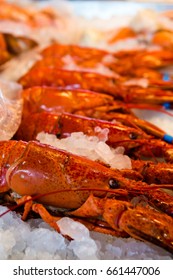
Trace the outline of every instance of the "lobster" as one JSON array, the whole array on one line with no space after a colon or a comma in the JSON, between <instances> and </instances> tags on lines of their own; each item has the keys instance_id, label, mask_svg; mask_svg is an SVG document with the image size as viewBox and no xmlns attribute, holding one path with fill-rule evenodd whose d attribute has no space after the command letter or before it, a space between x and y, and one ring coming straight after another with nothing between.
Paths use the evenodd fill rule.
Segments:
<instances>
[{"instance_id":1,"label":"lobster","mask_svg":"<svg viewBox=\"0 0 173 280\"><path fill-rule=\"evenodd\" d=\"M68 136L74 132L82 132L90 136L97 135L95 128L98 127L102 129L107 129L108 131L107 139L106 143L110 146L114 148L122 145L125 149L126 154L130 155L130 157L136 158L156 156L165 158L165 160L169 162L173 162L173 149L172 145L161 140L155 138L139 129L123 125L117 122L111 122L98 119L91 118L78 115L66 113L51 113L45 111L29 115L23 119L16 134L15 133L14 139L28 141L32 140L36 140L38 133L43 132L56 135L60 139L64 138Z\"/></svg>"},{"instance_id":2,"label":"lobster","mask_svg":"<svg viewBox=\"0 0 173 280\"><path fill-rule=\"evenodd\" d=\"M41 86L64 87L69 86L72 88L80 88L88 90L95 91L112 95L116 97L116 98L120 97L120 89L116 78L103 75L98 73L90 72L64 70L57 67L53 68L45 67L40 68L40 67L36 68L32 67L26 74L20 78L18 82L25 88L36 86Z\"/></svg>"},{"instance_id":3,"label":"lobster","mask_svg":"<svg viewBox=\"0 0 173 280\"><path fill-rule=\"evenodd\" d=\"M132 58L133 67L134 66L141 67L145 67L153 69L158 69L172 64L173 60L173 55L171 51L169 50L160 49L158 50L151 50L143 49L145 50L131 51L119 51L121 52L115 54L119 58Z\"/></svg>"},{"instance_id":4,"label":"lobster","mask_svg":"<svg viewBox=\"0 0 173 280\"><path fill-rule=\"evenodd\" d=\"M73 89L83 89L93 91L110 95L114 97L114 99L122 101L126 103L138 104L142 101L143 103L148 105L153 104L158 104L162 106L166 101L171 107L173 102L172 91L172 82L170 81L168 82L153 80L153 84L149 85L146 89L140 86L134 86L134 84L126 84L120 79L113 76L106 76L100 73L83 71L75 70L76 71L62 69L58 67L48 67L44 66L42 67L33 67L24 75L18 81L24 88L28 88L36 86L44 86L64 88Z\"/></svg>"},{"instance_id":5,"label":"lobster","mask_svg":"<svg viewBox=\"0 0 173 280\"><path fill-rule=\"evenodd\" d=\"M54 62L53 59L60 58L65 57L63 56L69 55L73 57L78 64L79 62L79 64L84 61L87 61L100 62L103 58L106 62L106 58L105 56L109 55L109 58L113 60L115 60L112 53L108 52L108 51L95 48L86 47L82 46L74 45L64 45L56 43L54 43L47 47L43 50L40 53L43 58L52 58L52 63Z\"/></svg>"},{"instance_id":6,"label":"lobster","mask_svg":"<svg viewBox=\"0 0 173 280\"><path fill-rule=\"evenodd\" d=\"M74 68L73 70L80 69L90 70L95 71L99 70L99 66L103 66L101 68L109 69L109 71L105 71L110 75L120 74L119 79L123 81L122 76L129 77L144 77L151 80L156 79L162 80L163 74L157 71L158 68L164 68L164 67L172 64L173 60L172 52L168 50L146 51L147 50L131 51L122 51L114 53L99 49L73 45L61 45L56 43L49 46L43 50L40 54L43 58L35 64L33 68L37 69L44 66L51 67L55 67L64 68L68 69L70 60Z\"/></svg>"},{"instance_id":7,"label":"lobster","mask_svg":"<svg viewBox=\"0 0 173 280\"><path fill-rule=\"evenodd\" d=\"M24 102L23 109L23 119L21 127L24 123L27 116L31 114L43 111L46 111L54 113L58 113L67 112L78 115L82 115L88 117L111 121L116 120L124 125L142 129L144 131L158 138L164 139L165 132L148 122L138 118L133 114L129 107L130 104L124 104L120 101L115 101L113 97L105 94L101 94L85 90L76 90L59 89L51 87L33 87L24 90L22 94ZM152 108L157 108L157 106L153 106ZM133 104L132 107L136 107Z\"/></svg>"},{"instance_id":8,"label":"lobster","mask_svg":"<svg viewBox=\"0 0 173 280\"><path fill-rule=\"evenodd\" d=\"M127 196L128 192L134 195L147 193L151 190L153 196L155 187L157 191L158 186L154 185L150 186L143 182L124 178L119 170L113 170L101 164L79 156L71 154L65 151L56 149L51 146L45 145L32 141L27 143L20 141L3 141L0 143L2 152L1 161L1 185L0 189L1 193L11 190L16 192L23 197L18 200L18 204L25 203L23 219L26 219L28 214L31 209L36 212L57 231L61 231L56 223L61 217L52 216L46 209L46 205L50 205L56 207L66 209L65 215L73 217L87 225L89 229L120 236L121 235L125 236L129 235L135 238L152 242L160 246L173 253L173 222L172 217L153 209L139 205L135 206L130 202L121 200L122 196Z\"/></svg>"},{"instance_id":9,"label":"lobster","mask_svg":"<svg viewBox=\"0 0 173 280\"><path fill-rule=\"evenodd\" d=\"M63 138L69 136L73 132L78 132L82 131L84 134L91 135L96 135L95 128L100 127L101 129L105 129L109 130L108 141L108 145L112 146L113 148L117 141L121 142L121 140L140 139L152 139L152 136L147 135L146 133L142 131L132 127L128 127L116 122L105 121L100 119L91 118L65 112L63 113L55 113L43 111L34 114L34 113L24 118L15 136L16 139L21 140L28 141L36 139L38 133L43 131L50 134L55 134L59 138ZM134 147L135 143L131 145ZM27 123L27 129L25 128Z\"/></svg>"},{"instance_id":10,"label":"lobster","mask_svg":"<svg viewBox=\"0 0 173 280\"><path fill-rule=\"evenodd\" d=\"M60 55L58 52L56 55L52 56L46 56L39 60L34 64L32 68L32 72L39 70L41 68L47 67L50 68L57 68L69 70L84 71L98 73L102 74L106 74L106 76L111 76L117 79L121 79L123 80L116 72L112 71L110 65L108 65L103 61L110 60L115 60L115 58L110 54L105 54L104 52L100 54L93 51L89 51L89 55L88 52L87 54L88 48L83 48L84 51L79 50L79 52L80 53L76 54L77 45L75 48L74 54L71 54L71 49L73 50L72 46L64 46L66 47L64 51L65 52L69 50L69 55L68 53L61 57L61 49L60 51Z\"/></svg>"},{"instance_id":11,"label":"lobster","mask_svg":"<svg viewBox=\"0 0 173 280\"><path fill-rule=\"evenodd\" d=\"M74 90L62 89L58 89L54 87L43 87L34 87L26 89L22 92L22 96L24 101L23 110L23 114L24 118L29 113L35 113L38 111L47 110L52 112L56 110L63 111L67 111L73 113L80 111L85 111L89 109L93 109L93 111L100 107L104 109L103 111L106 112L106 109L117 111L121 109L122 110L118 112L123 112L127 113L131 111L121 104L123 103L114 102L113 97L105 94L101 94L85 90L73 89Z\"/></svg>"}]
</instances>

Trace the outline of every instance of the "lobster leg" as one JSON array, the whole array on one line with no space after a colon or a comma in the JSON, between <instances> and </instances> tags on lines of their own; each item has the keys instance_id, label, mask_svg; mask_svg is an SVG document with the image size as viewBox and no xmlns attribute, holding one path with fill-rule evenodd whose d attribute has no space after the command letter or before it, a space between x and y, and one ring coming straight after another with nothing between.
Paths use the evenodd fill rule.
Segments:
<instances>
[{"instance_id":1,"label":"lobster leg","mask_svg":"<svg viewBox=\"0 0 173 280\"><path fill-rule=\"evenodd\" d=\"M127 233L132 237L139 239L139 240L148 241L160 246L172 253L173 253L173 222L172 218L156 211L155 210L138 206L135 209L130 203L111 199L103 199L97 198L92 195L90 195L86 202L82 206L76 210L66 213L67 215L71 215L77 221L81 222L91 230L99 232L108 233L117 236L122 236L127 237ZM39 213L42 219L57 231L60 232L60 230L56 222L63 217L55 217L49 214L43 205L39 204L33 204L32 209L35 212ZM99 228L99 223L95 225L81 218L85 218L97 217L102 216L106 223L107 228L104 228L104 222L100 222L101 226ZM112 228L108 229L108 224ZM93 206L93 209L90 207ZM68 236L65 237L69 238Z\"/></svg>"},{"instance_id":2,"label":"lobster leg","mask_svg":"<svg viewBox=\"0 0 173 280\"><path fill-rule=\"evenodd\" d=\"M63 216L55 216L51 215L48 211L42 204L35 203L34 204L31 196L24 196L16 200L17 204L21 204L25 203L24 206L24 211L22 216L22 220L26 220L28 215L31 210L39 214L39 215L43 220L45 222L50 225L50 227L54 228L59 234L61 232L59 227L57 223L62 217ZM127 237L129 235L124 232L125 233L121 233L118 231L116 231L110 227L107 223L103 222L99 223L96 219L94 220L85 220L87 219L73 217L74 220L79 222L86 226L90 231L94 231L106 234L109 234L123 237ZM71 239L70 237L65 235L64 237L68 238L66 239ZM92 216L95 213L93 212ZM86 216L84 213L84 217Z\"/></svg>"},{"instance_id":3,"label":"lobster leg","mask_svg":"<svg viewBox=\"0 0 173 280\"><path fill-rule=\"evenodd\" d=\"M28 195L24 196L16 200L16 203L20 205L21 204L25 203L24 206L24 211L22 216L22 220L26 220L29 212L30 212L31 209L33 204L32 197L30 196L26 196Z\"/></svg>"},{"instance_id":4,"label":"lobster leg","mask_svg":"<svg viewBox=\"0 0 173 280\"><path fill-rule=\"evenodd\" d=\"M17 204L21 204L25 203L24 206L24 211L22 216L22 220L26 220L29 213L32 210L40 215L41 218L53 228L60 233L60 230L56 222L61 218L59 217L54 217L51 215L49 213L46 209L42 204L33 203L32 197L26 195L16 200Z\"/></svg>"},{"instance_id":5,"label":"lobster leg","mask_svg":"<svg viewBox=\"0 0 173 280\"><path fill-rule=\"evenodd\" d=\"M162 247L172 253L173 253L173 219L166 215L155 210L145 207L138 206L134 207L131 203L113 199L105 198L101 198L95 197L91 194L85 202L76 210L65 213L68 217L70 215L75 220L81 222L91 230L99 232L107 233L111 234L115 236L120 236L127 237L129 233L129 235L137 239L151 242ZM60 229L56 222L63 217L56 217L51 215L42 204L32 204L32 199L30 196L25 196L18 200L18 204L25 201L31 202L31 204L25 206L25 218L30 209L39 214L43 220L47 223L58 232L60 233ZM95 225L88 220L82 218L101 218L99 227L99 219ZM69 239L66 235L65 237Z\"/></svg>"}]
</instances>

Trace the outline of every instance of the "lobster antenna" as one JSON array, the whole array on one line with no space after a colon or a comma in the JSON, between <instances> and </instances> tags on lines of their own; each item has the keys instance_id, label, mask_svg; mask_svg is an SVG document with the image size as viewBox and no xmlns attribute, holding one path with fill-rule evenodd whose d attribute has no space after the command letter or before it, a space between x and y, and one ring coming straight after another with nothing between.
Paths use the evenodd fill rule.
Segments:
<instances>
[{"instance_id":1,"label":"lobster antenna","mask_svg":"<svg viewBox=\"0 0 173 280\"><path fill-rule=\"evenodd\" d=\"M140 104L127 103L126 106L129 108L144 109L154 111L160 112L162 113L170 116L173 117L173 113L170 112L165 109L170 109L170 107L171 107L169 102L167 102L163 104L163 107L158 105L154 105Z\"/></svg>"},{"instance_id":2,"label":"lobster antenna","mask_svg":"<svg viewBox=\"0 0 173 280\"><path fill-rule=\"evenodd\" d=\"M23 205L27 202L36 200L42 197L43 197L54 194L64 192L71 192L76 191L80 192L85 191L91 191L91 189L89 188L81 188L83 189L73 188L75 189L57 190L53 191L42 194L36 195L32 197L28 198L24 201L16 205L11 207L7 210L0 214L0 218L10 212L18 208ZM126 195L131 192L134 193L134 190L118 189L115 190L107 189L92 188L92 191L95 191L108 193L120 195ZM165 188L169 189L169 188L173 189L173 184L163 184L159 185L155 184L153 184L146 187L145 186L145 190L149 191L155 189ZM136 193L141 193L141 190L135 190Z\"/></svg>"},{"instance_id":3,"label":"lobster antenna","mask_svg":"<svg viewBox=\"0 0 173 280\"><path fill-rule=\"evenodd\" d=\"M40 198L43 197L54 194L59 193L65 192L82 191L90 191L92 190L89 188L83 188L81 189L75 188L71 189L69 189L63 190L65 189L52 191L45 193L36 195L26 199L26 200L11 207L9 207L9 209L0 214L0 218L1 217L10 212L18 208L23 205L27 202L31 201L35 201ZM110 190L112 189L103 189L95 188L91 191L95 191L102 192L111 193L119 195L127 195L127 191L124 189Z\"/></svg>"}]
</instances>

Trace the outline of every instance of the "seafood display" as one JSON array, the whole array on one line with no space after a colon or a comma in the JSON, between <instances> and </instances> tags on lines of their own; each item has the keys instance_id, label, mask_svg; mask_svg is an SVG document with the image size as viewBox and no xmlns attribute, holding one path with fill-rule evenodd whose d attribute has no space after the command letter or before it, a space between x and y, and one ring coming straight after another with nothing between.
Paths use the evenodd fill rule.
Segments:
<instances>
[{"instance_id":1,"label":"seafood display","mask_svg":"<svg viewBox=\"0 0 173 280\"><path fill-rule=\"evenodd\" d=\"M138 115L137 111L147 110L160 113L173 119L173 82L172 67L173 63L172 40L173 32L171 28L172 20L171 13L162 12L159 19L154 12L144 12L145 19L154 13L153 25L147 26L141 16L133 17L128 24L101 31L95 24L93 37L86 25L87 19L71 15L68 21L51 8L36 9L32 6L24 6L6 1L0 1L3 7L0 11L0 78L14 81L20 86L23 106L21 120L12 136L0 141L1 156L0 161L0 204L10 209L0 213L0 220L10 211L19 211L23 221L39 217L70 242L73 238L69 233L63 232L59 223L63 217L67 217L98 233L125 239L131 238L156 245L167 251L172 259L173 252L173 134L166 132L164 126L160 127ZM50 136L57 141L67 141L74 135L86 137L91 142L98 141L98 153L105 152L105 160L99 157L95 160L90 156L72 151L42 140L40 135ZM11 62L21 60L29 51L30 56L37 54L31 64L24 65L25 71L19 72L15 79L11 79L7 74ZM57 28L68 22L67 32L73 19L82 22L77 38L72 34L65 44L64 40L67 35ZM8 21L30 28L24 37L23 28L20 34L6 32L3 26ZM49 29L52 33L42 44L32 33L33 29L38 34ZM133 48L121 48L120 45L128 44L129 40L133 41ZM81 139L77 138L79 148L82 152ZM108 160L109 151L118 157L116 161L112 154Z\"/></svg>"}]
</instances>

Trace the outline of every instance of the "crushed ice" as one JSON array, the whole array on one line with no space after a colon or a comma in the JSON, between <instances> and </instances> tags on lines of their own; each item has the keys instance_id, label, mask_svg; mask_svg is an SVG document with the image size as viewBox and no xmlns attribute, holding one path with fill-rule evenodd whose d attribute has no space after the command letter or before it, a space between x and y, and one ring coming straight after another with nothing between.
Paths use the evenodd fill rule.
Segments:
<instances>
[{"instance_id":1,"label":"crushed ice","mask_svg":"<svg viewBox=\"0 0 173 280\"><path fill-rule=\"evenodd\" d=\"M62 235L55 231L40 219L30 219L27 223L22 221L20 215L14 212L10 212L0 218L0 238L1 242L0 247L0 260L11 259L35 259L39 260L44 259L77 259L81 260L90 259L94 260L95 259L171 259L171 254L162 249L151 244L144 243L130 238L125 239L121 238L118 238L94 232L89 232L87 228L77 222L75 222L69 218L62 218L58 223L64 233L72 234L74 240L70 241L66 240ZM6 212L7 208L3 206L0 206L0 213ZM75 228L78 233L75 233Z\"/></svg>"},{"instance_id":2,"label":"crushed ice","mask_svg":"<svg viewBox=\"0 0 173 280\"><path fill-rule=\"evenodd\" d=\"M23 102L21 94L22 87L20 84L3 80L0 79L0 140L8 140L12 138L17 130L19 126L21 121L22 109Z\"/></svg>"},{"instance_id":3,"label":"crushed ice","mask_svg":"<svg viewBox=\"0 0 173 280\"><path fill-rule=\"evenodd\" d=\"M61 232L63 235L67 235L73 239L70 243L69 247L78 258L81 259L85 256L85 259L97 259L97 252L98 250L96 242L92 239L91 239L89 231L84 225L71 219L67 217L65 217L60 220L57 223L60 228ZM88 248L87 252L86 248Z\"/></svg>"},{"instance_id":4,"label":"crushed ice","mask_svg":"<svg viewBox=\"0 0 173 280\"><path fill-rule=\"evenodd\" d=\"M88 136L81 132L74 132L68 137L60 140L54 135L42 132L37 135L37 138L41 143L48 144L75 154L87 157L92 160L99 161L109 165L113 168L122 169L131 169L131 161L129 157L124 154L124 147L118 147L114 149L108 146L105 142L106 142L109 131L108 129L101 129L98 127L94 128L98 136Z\"/></svg>"}]
</instances>

